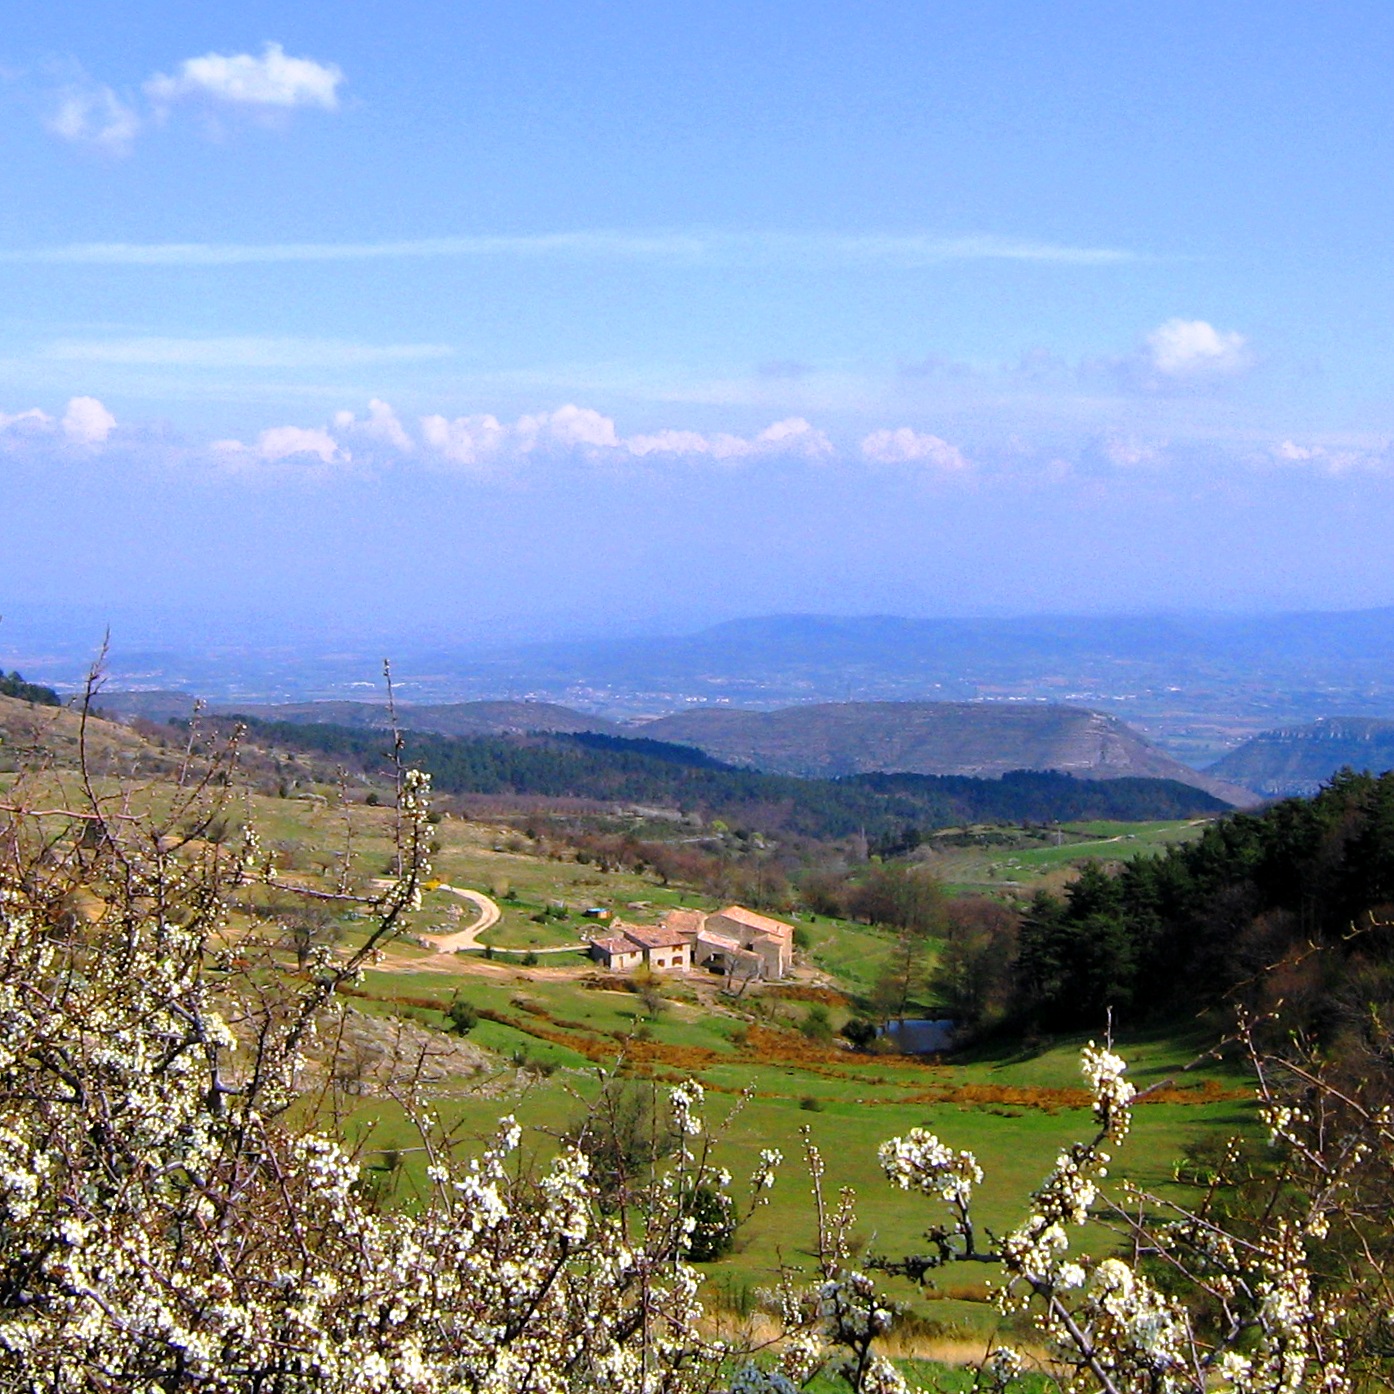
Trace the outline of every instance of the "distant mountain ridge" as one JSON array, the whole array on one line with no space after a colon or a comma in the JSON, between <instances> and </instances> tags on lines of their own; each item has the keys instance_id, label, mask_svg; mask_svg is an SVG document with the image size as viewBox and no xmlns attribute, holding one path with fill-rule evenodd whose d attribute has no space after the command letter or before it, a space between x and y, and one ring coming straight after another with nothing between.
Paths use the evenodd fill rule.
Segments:
<instances>
[{"instance_id":1,"label":"distant mountain ridge","mask_svg":"<svg viewBox=\"0 0 1394 1394\"><path fill-rule=\"evenodd\" d=\"M1120 718L1196 769L1208 766L1252 735L1339 714L1380 719L1394 714L1394 607L1361 610L1240 615L1189 613L942 618L784 614L732 620L694 632L622 638L505 642L400 636L389 641L303 636L295 645L172 647L125 648L118 641L106 663L112 687L198 691L226 707L382 697L373 687L383 652L392 652L398 698L424 708L514 697L602 715L585 718L592 726L716 706L769 710L812 701L1045 701L1104 711ZM32 679L69 691L80 688L90 650L48 641L31 622L24 647L15 647L15 617L7 615L0 637L0 658ZM106 692L101 700L122 711L130 693Z\"/></svg>"},{"instance_id":2,"label":"distant mountain ridge","mask_svg":"<svg viewBox=\"0 0 1394 1394\"><path fill-rule=\"evenodd\" d=\"M1205 817L1226 811L1228 804L1191 785L1151 778L1081 779L1055 771L1011 771L997 779L913 774L864 774L829 780L768 773L726 765L692 747L588 732L454 737L406 729L404 759L432 775L433 790L446 795L565 801L576 811L576 802L669 816L696 813L701 819L719 818L734 828L820 839L856 836L902 849L913 844L912 832L978 823L1060 823L1100 819L1125 821ZM303 749L327 756L342 768L386 770L387 754L380 730L314 723L262 722L250 717L247 741L264 749ZM225 730L232 722L224 717L211 723Z\"/></svg>"},{"instance_id":3,"label":"distant mountain ridge","mask_svg":"<svg viewBox=\"0 0 1394 1394\"><path fill-rule=\"evenodd\" d=\"M1378 774L1394 769L1394 720L1337 717L1321 719L1317 722L1267 731L1243 743L1205 771L1216 778L1238 783L1272 797L1313 794L1343 766Z\"/></svg>"},{"instance_id":4,"label":"distant mountain ridge","mask_svg":"<svg viewBox=\"0 0 1394 1394\"><path fill-rule=\"evenodd\" d=\"M623 729L615 722L548 702L501 700L440 704L400 704L397 708L398 723L405 729L460 736L537 732L617 734ZM219 715L243 714L263 721L326 724L356 729L388 729L392 719L387 703L342 700L285 703L210 702L208 710ZM101 693L95 704L100 711L121 718L144 718L150 720L187 719L194 711L196 698L186 692L162 691Z\"/></svg>"},{"instance_id":5,"label":"distant mountain ridge","mask_svg":"<svg viewBox=\"0 0 1394 1394\"><path fill-rule=\"evenodd\" d=\"M542 732L639 738L692 747L728 764L802 778L833 778L874 772L993 778L1018 770L1056 771L1094 780L1130 777L1173 780L1203 790L1228 803L1242 805L1256 802L1249 789L1182 765L1115 717L1078 707L1046 703L978 702L863 702L811 704L768 711L701 709L623 725L550 703L505 701L397 707L397 720L403 729L449 736L483 736ZM384 704L331 701L272 705L220 705L212 709L224 715L239 712L263 721L324 724L360 730L385 728L391 719ZM142 694L149 700L125 702L129 714L146 706L166 711L170 694Z\"/></svg>"},{"instance_id":6,"label":"distant mountain ridge","mask_svg":"<svg viewBox=\"0 0 1394 1394\"><path fill-rule=\"evenodd\" d=\"M655 739L694 746L729 763L808 778L824 778L878 772L894 772L998 778L1012 769L1051 770L1091 779L1130 777L1170 779L1204 789L1231 803L1253 803L1252 795L1180 764L1115 717L1082 708L1039 703L855 702L807 705L771 711L697 710L641 723L635 729Z\"/></svg>"},{"instance_id":7,"label":"distant mountain ridge","mask_svg":"<svg viewBox=\"0 0 1394 1394\"><path fill-rule=\"evenodd\" d=\"M396 717L402 728L450 736L466 736L538 732L561 733L595 732L617 735L623 728L606 718L588 715L557 704L538 701L501 700L443 704L399 704ZM341 701L264 705L239 705L236 710L263 720L322 723L353 727L388 728L392 720L386 704ZM232 706L223 704L219 710L230 711Z\"/></svg>"}]
</instances>

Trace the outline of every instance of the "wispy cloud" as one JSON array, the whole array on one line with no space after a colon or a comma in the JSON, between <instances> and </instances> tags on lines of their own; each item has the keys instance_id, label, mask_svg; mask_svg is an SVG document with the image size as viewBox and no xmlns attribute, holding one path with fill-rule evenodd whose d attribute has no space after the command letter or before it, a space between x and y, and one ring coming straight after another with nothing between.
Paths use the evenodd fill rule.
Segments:
<instances>
[{"instance_id":1,"label":"wispy cloud","mask_svg":"<svg viewBox=\"0 0 1394 1394\"><path fill-rule=\"evenodd\" d=\"M985 235L948 238L922 234L863 234L763 232L633 232L600 230L524 235L473 235L372 242L236 243L80 243L45 247L0 249L0 263L192 267L253 264L439 258L510 258L666 262L697 267L742 265L879 266L895 269L917 269L958 262L995 261L1067 266L1105 266L1141 261L1139 253L1121 249L1078 247Z\"/></svg>"},{"instance_id":2,"label":"wispy cloud","mask_svg":"<svg viewBox=\"0 0 1394 1394\"><path fill-rule=\"evenodd\" d=\"M1386 439L1364 443L1350 441L1300 444L1288 438L1271 447L1267 453L1269 459L1281 466L1306 468L1313 471L1338 476L1359 472L1386 474L1394 467L1394 440Z\"/></svg>"},{"instance_id":3,"label":"wispy cloud","mask_svg":"<svg viewBox=\"0 0 1394 1394\"><path fill-rule=\"evenodd\" d=\"M109 86L85 83L65 86L57 95L56 105L45 124L52 133L73 144L86 145L107 155L125 155L142 128L141 118L133 107L119 97Z\"/></svg>"},{"instance_id":4,"label":"wispy cloud","mask_svg":"<svg viewBox=\"0 0 1394 1394\"><path fill-rule=\"evenodd\" d=\"M257 336L197 338L139 337L104 340L61 340L44 347L41 356L57 361L106 365L269 368L346 367L383 363L435 360L451 356L455 349L445 344L399 344L377 345L330 339L258 337Z\"/></svg>"}]
</instances>

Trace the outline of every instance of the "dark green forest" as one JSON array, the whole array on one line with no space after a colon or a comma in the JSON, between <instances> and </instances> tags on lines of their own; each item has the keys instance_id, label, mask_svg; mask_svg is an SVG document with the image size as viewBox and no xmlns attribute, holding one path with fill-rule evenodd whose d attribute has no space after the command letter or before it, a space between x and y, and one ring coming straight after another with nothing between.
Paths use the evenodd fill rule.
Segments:
<instances>
[{"instance_id":1,"label":"dark green forest","mask_svg":"<svg viewBox=\"0 0 1394 1394\"><path fill-rule=\"evenodd\" d=\"M1394 772L1378 776L1345 770L1312 798L1290 798L1258 814L1236 814L1210 825L1198 840L1111 870L1090 865L1062 898L1040 893L1022 918L1012 978L1012 1017L1017 1023L1046 1030L1099 1029L1109 1008L1123 1025L1195 1013L1228 1001L1262 1012L1282 1001L1286 1021L1351 1048L1394 1056L1394 848Z\"/></svg>"},{"instance_id":2,"label":"dark green forest","mask_svg":"<svg viewBox=\"0 0 1394 1394\"><path fill-rule=\"evenodd\" d=\"M1139 778L1090 781L1055 772L1017 771L996 779L906 774L869 774L826 780L767 774L726 765L691 747L591 733L463 738L404 731L403 759L431 774L435 790L446 795L486 794L575 799L663 807L720 819L763 833L832 840L858 834L890 846L913 845L918 831L985 823L1047 823L1098 819L1137 820L1173 819L1221 812L1228 806L1202 791L1177 782ZM243 719L257 742L328 756L351 768L381 770L392 740L387 732Z\"/></svg>"},{"instance_id":3,"label":"dark green forest","mask_svg":"<svg viewBox=\"0 0 1394 1394\"><path fill-rule=\"evenodd\" d=\"M27 682L18 671L12 671L7 675L0 669L0 695L41 705L56 706L60 704L60 699L56 691L40 684Z\"/></svg>"}]
</instances>

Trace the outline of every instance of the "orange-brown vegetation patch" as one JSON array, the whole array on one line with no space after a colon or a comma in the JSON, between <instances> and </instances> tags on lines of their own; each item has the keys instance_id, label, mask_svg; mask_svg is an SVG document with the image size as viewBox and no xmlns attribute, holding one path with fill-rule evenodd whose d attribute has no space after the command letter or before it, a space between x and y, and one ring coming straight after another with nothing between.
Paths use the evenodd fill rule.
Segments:
<instances>
[{"instance_id":1,"label":"orange-brown vegetation patch","mask_svg":"<svg viewBox=\"0 0 1394 1394\"><path fill-rule=\"evenodd\" d=\"M562 1023L553 1024L545 1012L529 1013L529 1019L489 1008L478 1008L480 1017L511 1028L533 1037L574 1051L598 1063L611 1062L621 1055L632 1062L648 1065L658 1064L673 1067L688 1075L716 1062L721 1058L717 1052L703 1048L674 1046L619 1032L601 1033L577 1023L568 1023L569 1029L557 1029Z\"/></svg>"},{"instance_id":2,"label":"orange-brown vegetation patch","mask_svg":"<svg viewBox=\"0 0 1394 1394\"><path fill-rule=\"evenodd\" d=\"M849 999L842 993L833 989L808 985L790 984L764 988L763 996L782 1000L817 1003L837 1008L847 1008L850 1004Z\"/></svg>"},{"instance_id":3,"label":"orange-brown vegetation patch","mask_svg":"<svg viewBox=\"0 0 1394 1394\"><path fill-rule=\"evenodd\" d=\"M854 1061L849 1051L832 1046L821 1044L792 1031L782 1031L751 1023L747 1033L747 1043L750 1053L761 1062L775 1061L794 1064L816 1071L831 1065L845 1068Z\"/></svg>"},{"instance_id":4,"label":"orange-brown vegetation patch","mask_svg":"<svg viewBox=\"0 0 1394 1394\"><path fill-rule=\"evenodd\" d=\"M930 1104L949 1103L973 1105L1005 1105L1048 1110L1089 1108L1093 1104L1093 1094L1083 1088L1054 1088L971 1083L940 1085L911 1095L908 1102ZM1215 1079L1208 1079L1184 1086L1169 1086L1151 1091L1137 1102L1141 1104L1175 1104L1186 1105L1211 1104L1252 1098L1250 1091L1227 1089Z\"/></svg>"}]
</instances>

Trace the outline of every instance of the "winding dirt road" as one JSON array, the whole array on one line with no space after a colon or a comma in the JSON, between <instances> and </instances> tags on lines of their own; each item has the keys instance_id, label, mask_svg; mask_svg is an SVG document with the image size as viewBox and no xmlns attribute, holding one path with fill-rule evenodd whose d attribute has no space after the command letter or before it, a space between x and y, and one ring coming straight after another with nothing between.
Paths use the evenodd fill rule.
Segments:
<instances>
[{"instance_id":1,"label":"winding dirt road","mask_svg":"<svg viewBox=\"0 0 1394 1394\"><path fill-rule=\"evenodd\" d=\"M458 950L477 948L479 935L495 925L501 917L500 907L488 896L478 891L442 884L436 888L471 902L479 912L478 919L465 929L445 935L421 935L422 940L433 947L439 954L451 954Z\"/></svg>"}]
</instances>

